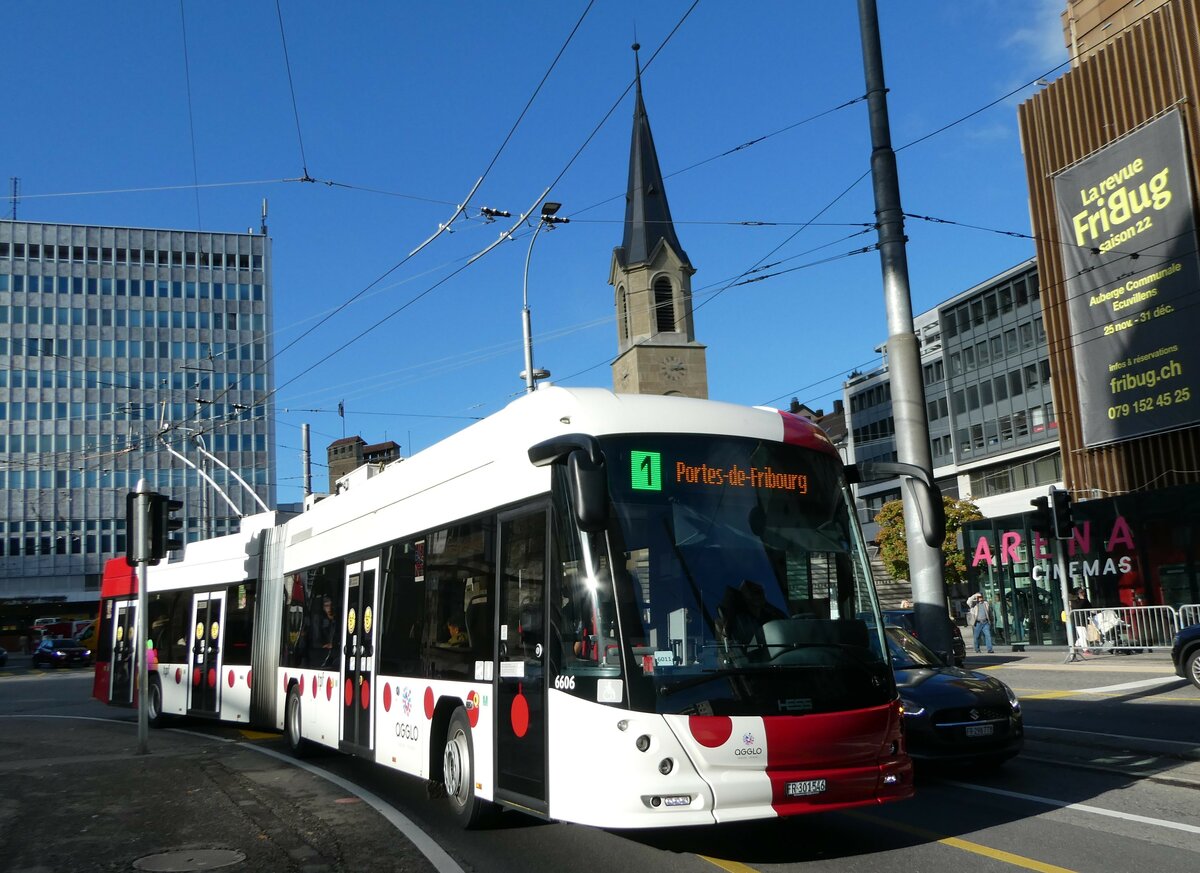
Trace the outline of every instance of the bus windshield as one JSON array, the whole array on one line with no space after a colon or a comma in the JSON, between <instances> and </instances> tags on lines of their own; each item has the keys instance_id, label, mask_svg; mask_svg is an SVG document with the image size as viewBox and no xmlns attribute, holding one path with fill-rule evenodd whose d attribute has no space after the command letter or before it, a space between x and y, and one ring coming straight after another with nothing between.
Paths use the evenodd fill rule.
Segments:
<instances>
[{"instance_id":1,"label":"bus windshield","mask_svg":"<svg viewBox=\"0 0 1200 873\"><path fill-rule=\"evenodd\" d=\"M608 537L591 536L594 566L605 568L591 584L605 639L620 638L620 665L611 650L599 652L608 671L623 666L632 707L661 713L790 715L851 709L884 703L894 694L890 670L878 654L882 640L870 640L882 622L865 623L858 614L879 615L864 547L851 510L852 501L836 458L807 448L762 440L715 436L646 434L602 439L613 507ZM611 588L611 619L605 619L605 588Z\"/></svg>"}]
</instances>

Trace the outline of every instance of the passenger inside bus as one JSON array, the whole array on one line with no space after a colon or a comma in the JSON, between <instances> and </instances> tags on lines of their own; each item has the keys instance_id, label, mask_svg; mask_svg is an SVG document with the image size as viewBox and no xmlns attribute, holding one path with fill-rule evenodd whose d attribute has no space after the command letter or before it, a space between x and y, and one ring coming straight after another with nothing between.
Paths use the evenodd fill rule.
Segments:
<instances>
[{"instance_id":1,"label":"passenger inside bus","mask_svg":"<svg viewBox=\"0 0 1200 873\"><path fill-rule=\"evenodd\" d=\"M338 666L340 650L337 639L338 629L338 623L334 613L332 598L328 595L322 598L322 613L318 615L314 623L314 651L310 653L310 657L316 662L314 666L321 668L330 669Z\"/></svg>"},{"instance_id":2,"label":"passenger inside bus","mask_svg":"<svg viewBox=\"0 0 1200 873\"><path fill-rule=\"evenodd\" d=\"M456 613L449 618L446 623L448 634L447 644L451 646L462 647L469 647L469 641L461 614Z\"/></svg>"}]
</instances>

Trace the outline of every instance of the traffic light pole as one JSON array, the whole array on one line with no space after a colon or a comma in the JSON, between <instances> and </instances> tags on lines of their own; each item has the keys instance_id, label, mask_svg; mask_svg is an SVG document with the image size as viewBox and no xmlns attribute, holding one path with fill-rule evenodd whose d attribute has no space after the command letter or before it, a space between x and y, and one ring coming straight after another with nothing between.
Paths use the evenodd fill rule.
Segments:
<instances>
[{"instance_id":1,"label":"traffic light pole","mask_svg":"<svg viewBox=\"0 0 1200 873\"><path fill-rule=\"evenodd\" d=\"M134 530L126 533L132 540L132 548L129 552L136 562L138 579L136 616L137 622L135 653L137 676L138 754L148 754L148 669L147 656L148 624L147 567L150 555L150 492L143 477L137 482L134 518Z\"/></svg>"}]
</instances>

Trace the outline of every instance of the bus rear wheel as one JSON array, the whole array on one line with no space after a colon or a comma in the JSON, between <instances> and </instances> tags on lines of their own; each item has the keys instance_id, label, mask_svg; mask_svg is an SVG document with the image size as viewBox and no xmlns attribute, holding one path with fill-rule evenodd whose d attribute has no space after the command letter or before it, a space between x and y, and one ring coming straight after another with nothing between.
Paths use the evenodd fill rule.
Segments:
<instances>
[{"instance_id":1,"label":"bus rear wheel","mask_svg":"<svg viewBox=\"0 0 1200 873\"><path fill-rule=\"evenodd\" d=\"M285 726L284 730L286 742L290 752L294 757L302 758L307 755L309 748L309 742L303 738L302 727L301 700L297 685L292 685L289 689L285 704Z\"/></svg>"},{"instance_id":2,"label":"bus rear wheel","mask_svg":"<svg viewBox=\"0 0 1200 873\"><path fill-rule=\"evenodd\" d=\"M160 728L164 726L167 718L163 712L163 693L160 679L155 675L149 678L147 701L147 718L149 726L155 728Z\"/></svg>"},{"instance_id":3,"label":"bus rear wheel","mask_svg":"<svg viewBox=\"0 0 1200 873\"><path fill-rule=\"evenodd\" d=\"M461 827L468 829L478 827L483 821L491 805L475 795L474 758L470 724L463 708L459 706L451 716L446 733L443 760L443 780L450 806Z\"/></svg>"}]
</instances>

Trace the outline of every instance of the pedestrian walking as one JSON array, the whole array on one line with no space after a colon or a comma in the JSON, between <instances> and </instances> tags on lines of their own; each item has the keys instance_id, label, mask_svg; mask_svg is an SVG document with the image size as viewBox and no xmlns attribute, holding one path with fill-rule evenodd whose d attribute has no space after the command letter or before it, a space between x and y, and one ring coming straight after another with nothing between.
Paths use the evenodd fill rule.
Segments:
<instances>
[{"instance_id":1,"label":"pedestrian walking","mask_svg":"<svg viewBox=\"0 0 1200 873\"><path fill-rule=\"evenodd\" d=\"M994 653L992 628L993 620L993 613L989 602L979 593L974 593L968 600L967 624L973 630L974 651L978 654L981 650L981 641L986 647L986 653Z\"/></svg>"}]
</instances>

